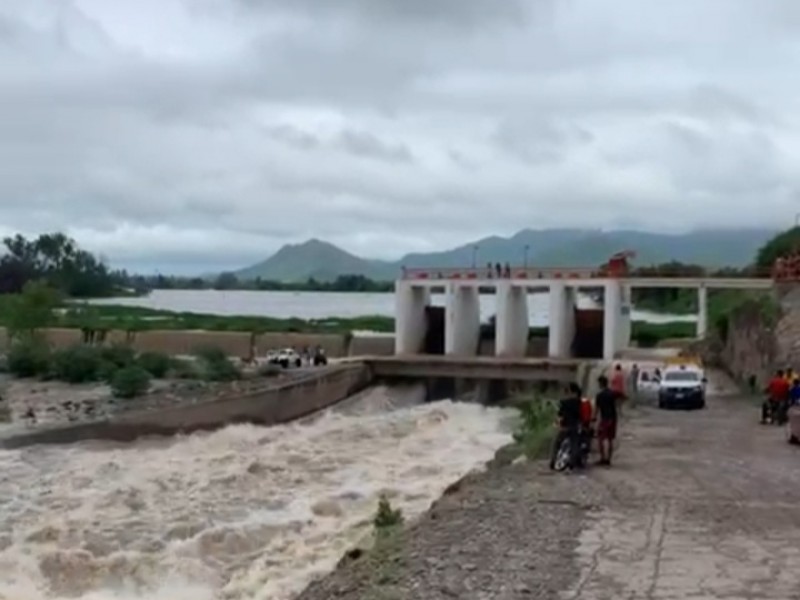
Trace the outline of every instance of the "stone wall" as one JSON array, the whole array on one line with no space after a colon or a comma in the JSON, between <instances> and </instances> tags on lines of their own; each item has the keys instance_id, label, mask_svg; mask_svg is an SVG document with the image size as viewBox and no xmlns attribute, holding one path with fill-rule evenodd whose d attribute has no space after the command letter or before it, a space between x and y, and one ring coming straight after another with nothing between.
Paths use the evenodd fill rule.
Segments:
<instances>
[{"instance_id":1,"label":"stone wall","mask_svg":"<svg viewBox=\"0 0 800 600\"><path fill-rule=\"evenodd\" d=\"M740 382L744 382L752 375L756 375L759 385L765 385L775 369L790 367L800 371L800 289L779 290L774 299L778 303L772 308L763 302L753 301L746 302L731 312L728 318L727 331L723 338L715 337L705 343L702 350L706 359L723 367Z\"/></svg>"},{"instance_id":2,"label":"stone wall","mask_svg":"<svg viewBox=\"0 0 800 600\"><path fill-rule=\"evenodd\" d=\"M250 423L262 425L274 425L295 420L329 407L366 388L371 383L371 372L362 363L332 367L272 388L242 395L159 410L137 412L104 421L60 427L16 435L0 441L0 447L17 448L38 444L62 444L90 440L132 441L140 437L154 435L171 435L202 430L211 430L238 423Z\"/></svg>"}]
</instances>

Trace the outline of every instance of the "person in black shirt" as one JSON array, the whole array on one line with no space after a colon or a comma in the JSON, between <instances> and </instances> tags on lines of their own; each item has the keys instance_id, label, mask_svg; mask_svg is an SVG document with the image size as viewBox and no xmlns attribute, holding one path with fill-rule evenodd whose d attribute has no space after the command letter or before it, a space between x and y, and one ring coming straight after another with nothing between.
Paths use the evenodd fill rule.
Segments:
<instances>
[{"instance_id":1,"label":"person in black shirt","mask_svg":"<svg viewBox=\"0 0 800 600\"><path fill-rule=\"evenodd\" d=\"M618 408L619 394L609 388L608 380L604 375L598 378L600 390L595 399L595 417L599 422L597 429L598 446L600 455L599 464L610 466L613 453L613 446L616 435L618 416Z\"/></svg>"},{"instance_id":2,"label":"person in black shirt","mask_svg":"<svg viewBox=\"0 0 800 600\"><path fill-rule=\"evenodd\" d=\"M559 431L557 435L552 449L550 463L550 468L555 470L555 460L559 449L564 440L569 438L571 446L571 461L570 468L574 468L576 460L578 456L580 438L579 438L581 419L581 389L576 383L570 383L567 390L567 396L559 402L558 416L559 422Z\"/></svg>"}]
</instances>

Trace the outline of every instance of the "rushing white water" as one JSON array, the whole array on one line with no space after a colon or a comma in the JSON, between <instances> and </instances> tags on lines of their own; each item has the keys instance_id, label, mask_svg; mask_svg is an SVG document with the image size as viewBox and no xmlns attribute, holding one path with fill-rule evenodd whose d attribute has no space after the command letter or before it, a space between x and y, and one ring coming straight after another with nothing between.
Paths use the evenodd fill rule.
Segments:
<instances>
[{"instance_id":1,"label":"rushing white water","mask_svg":"<svg viewBox=\"0 0 800 600\"><path fill-rule=\"evenodd\" d=\"M509 441L509 411L448 402L412 406L408 395L400 401L380 388L346 406L309 421L278 427L233 426L217 432L167 440L144 440L128 446L99 443L0 452L0 600L39 600L56 598L177 600L250 599L284 600L295 596L313 577L331 570L344 552L369 533L379 494L386 493L410 518L423 512L449 483L489 460L497 448Z\"/></svg>"}]
</instances>

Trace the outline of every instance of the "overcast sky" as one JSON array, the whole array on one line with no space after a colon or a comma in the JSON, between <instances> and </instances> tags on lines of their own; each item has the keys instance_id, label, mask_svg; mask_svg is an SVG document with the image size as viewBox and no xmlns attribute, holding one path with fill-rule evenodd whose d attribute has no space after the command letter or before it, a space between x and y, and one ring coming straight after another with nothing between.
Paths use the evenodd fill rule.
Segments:
<instances>
[{"instance_id":1,"label":"overcast sky","mask_svg":"<svg viewBox=\"0 0 800 600\"><path fill-rule=\"evenodd\" d=\"M509 234L524 227L579 226L679 230L712 225L736 226L789 224L800 209L800 1L787 0L0 0L0 233L64 230L114 264L145 270L200 272L243 265L265 257L283 244L317 236L364 256L395 258L404 253L452 246L484 235Z\"/></svg>"}]
</instances>

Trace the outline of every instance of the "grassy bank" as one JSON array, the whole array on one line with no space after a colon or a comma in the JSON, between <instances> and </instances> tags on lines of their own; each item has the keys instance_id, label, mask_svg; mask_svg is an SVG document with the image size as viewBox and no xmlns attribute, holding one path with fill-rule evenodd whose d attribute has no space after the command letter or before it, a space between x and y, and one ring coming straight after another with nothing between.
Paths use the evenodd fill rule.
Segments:
<instances>
[{"instance_id":1,"label":"grassy bank","mask_svg":"<svg viewBox=\"0 0 800 600\"><path fill-rule=\"evenodd\" d=\"M383 332L394 332L394 318L381 316L364 316L352 318L331 318L308 320L296 318L283 319L268 317L232 316L160 310L146 308L115 305L99 305L85 306L65 305L56 311L48 325L54 327L101 330L142 331L153 330L190 330L292 333L344 333L360 330ZM11 312L4 307L11 301L10 297L0 296L0 326L8 326Z\"/></svg>"},{"instance_id":2,"label":"grassy bank","mask_svg":"<svg viewBox=\"0 0 800 600\"><path fill-rule=\"evenodd\" d=\"M280 318L249 316L231 316L186 312L177 312L139 307L116 305L86 305L64 304L53 315L49 326L76 329L133 331L164 330L194 330L269 333L344 334L354 331L370 331L388 333L394 332L394 319L388 316L370 315L351 318L334 317L321 319ZM642 345L653 345L664 339L693 337L695 333L694 323L674 322L659 324L637 321L632 324L632 338ZM15 297L0 295L0 326L7 328L14 312L9 308ZM534 327L529 334L533 337L547 337L548 329L543 327ZM711 320L719 312L726 312L729 305L710 312Z\"/></svg>"}]
</instances>

